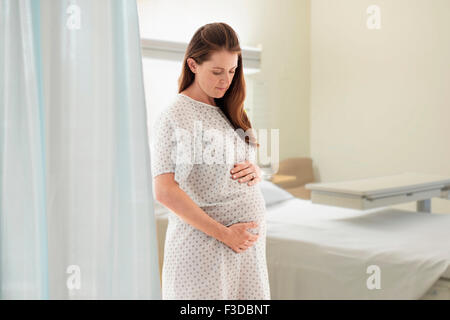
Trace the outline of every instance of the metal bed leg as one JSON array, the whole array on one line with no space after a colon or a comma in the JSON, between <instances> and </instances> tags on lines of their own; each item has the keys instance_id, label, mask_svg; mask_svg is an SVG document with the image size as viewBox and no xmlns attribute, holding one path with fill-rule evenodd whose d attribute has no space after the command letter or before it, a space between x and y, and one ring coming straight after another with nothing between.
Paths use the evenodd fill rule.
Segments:
<instances>
[{"instance_id":1,"label":"metal bed leg","mask_svg":"<svg viewBox=\"0 0 450 320\"><path fill-rule=\"evenodd\" d=\"M431 213L431 199L427 199L423 200L417 201L417 211L425 212L430 213Z\"/></svg>"}]
</instances>

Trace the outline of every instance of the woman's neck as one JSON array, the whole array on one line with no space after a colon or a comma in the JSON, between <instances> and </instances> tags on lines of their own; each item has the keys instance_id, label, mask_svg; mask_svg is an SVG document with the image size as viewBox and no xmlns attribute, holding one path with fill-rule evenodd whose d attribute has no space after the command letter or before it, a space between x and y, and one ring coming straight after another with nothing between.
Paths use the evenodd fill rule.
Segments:
<instances>
[{"instance_id":1,"label":"woman's neck","mask_svg":"<svg viewBox=\"0 0 450 320\"><path fill-rule=\"evenodd\" d=\"M195 100L208 104L215 106L217 106L213 97L208 96L205 92L196 86L194 85L193 85L181 92L183 94Z\"/></svg>"}]
</instances>

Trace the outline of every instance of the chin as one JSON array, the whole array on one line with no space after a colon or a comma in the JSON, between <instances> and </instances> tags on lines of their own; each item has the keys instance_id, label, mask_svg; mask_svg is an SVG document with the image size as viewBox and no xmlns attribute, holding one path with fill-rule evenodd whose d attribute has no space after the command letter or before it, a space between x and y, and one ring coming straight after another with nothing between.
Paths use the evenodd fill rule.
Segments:
<instances>
[{"instance_id":1,"label":"chin","mask_svg":"<svg viewBox=\"0 0 450 320\"><path fill-rule=\"evenodd\" d=\"M221 98L225 95L226 91L224 91L224 92L216 94L216 97L214 98Z\"/></svg>"}]
</instances>

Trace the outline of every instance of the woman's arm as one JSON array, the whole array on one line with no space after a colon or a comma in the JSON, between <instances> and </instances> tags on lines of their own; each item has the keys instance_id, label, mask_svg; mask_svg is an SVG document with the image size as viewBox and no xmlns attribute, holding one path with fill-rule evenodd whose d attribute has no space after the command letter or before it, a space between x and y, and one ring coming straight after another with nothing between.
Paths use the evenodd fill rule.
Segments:
<instances>
[{"instance_id":1,"label":"woman's arm","mask_svg":"<svg viewBox=\"0 0 450 320\"><path fill-rule=\"evenodd\" d=\"M156 200L168 208L189 224L198 229L222 242L223 242L228 231L228 228L212 218L205 212L182 190L174 179L174 173L171 172L158 175L154 179L155 194Z\"/></svg>"}]
</instances>

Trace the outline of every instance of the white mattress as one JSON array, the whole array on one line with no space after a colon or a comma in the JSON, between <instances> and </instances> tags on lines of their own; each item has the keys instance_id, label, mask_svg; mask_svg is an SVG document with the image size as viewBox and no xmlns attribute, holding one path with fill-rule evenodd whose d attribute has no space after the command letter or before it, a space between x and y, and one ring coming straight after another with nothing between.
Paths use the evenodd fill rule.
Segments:
<instances>
[{"instance_id":1,"label":"white mattress","mask_svg":"<svg viewBox=\"0 0 450 320\"><path fill-rule=\"evenodd\" d=\"M364 211L314 204L310 201L295 198L267 208L267 256L272 294L281 299L418 299L424 295L440 277L450 277L450 214L435 214L407 211L384 207ZM381 289L368 290L366 283L368 276L367 267L371 265L379 266L381 273Z\"/></svg>"},{"instance_id":2,"label":"white mattress","mask_svg":"<svg viewBox=\"0 0 450 320\"><path fill-rule=\"evenodd\" d=\"M443 278L449 280L450 280L450 264L441 276L441 278Z\"/></svg>"},{"instance_id":3,"label":"white mattress","mask_svg":"<svg viewBox=\"0 0 450 320\"><path fill-rule=\"evenodd\" d=\"M450 279L448 279L440 278L427 292L422 298L421 296L421 300L450 300Z\"/></svg>"}]
</instances>

